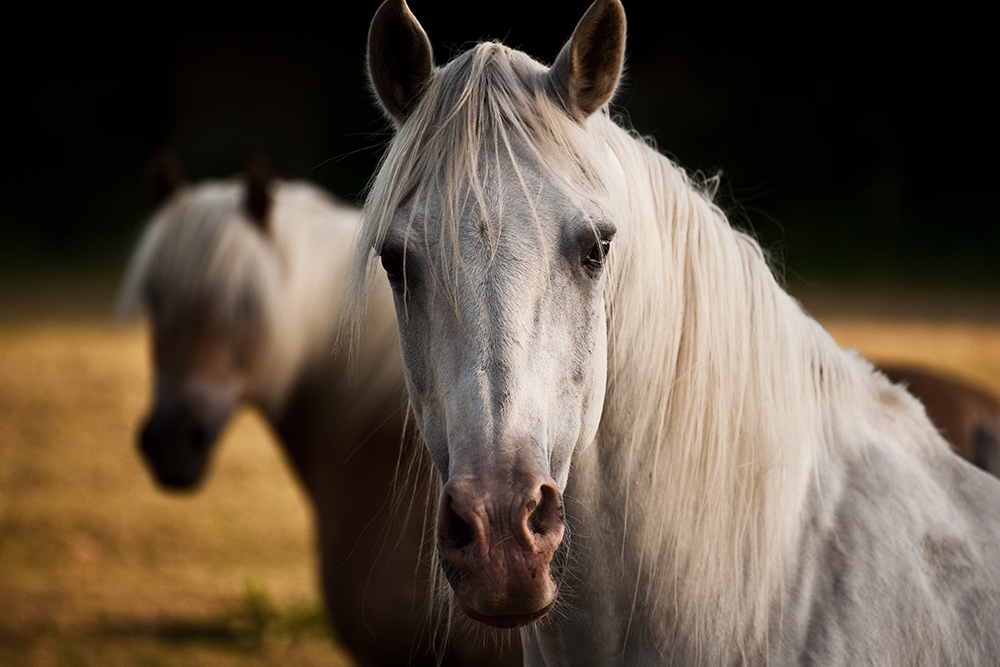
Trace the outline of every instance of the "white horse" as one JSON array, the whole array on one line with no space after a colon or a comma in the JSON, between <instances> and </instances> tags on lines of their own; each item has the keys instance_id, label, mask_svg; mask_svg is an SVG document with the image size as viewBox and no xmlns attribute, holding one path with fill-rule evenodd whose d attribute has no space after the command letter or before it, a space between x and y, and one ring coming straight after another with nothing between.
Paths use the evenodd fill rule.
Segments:
<instances>
[{"instance_id":1,"label":"white horse","mask_svg":"<svg viewBox=\"0 0 1000 667\"><path fill-rule=\"evenodd\" d=\"M151 317L155 371L155 404L139 438L143 455L159 481L166 487L189 488L201 481L220 428L240 401L259 408L273 427L315 510L323 593L336 634L362 665L509 665L519 656L515 649L504 654L459 629L443 642L444 621L428 605L433 569L419 557L426 529L424 508L438 496L416 469L396 471L399 460L409 462L416 450L412 438L403 438L406 401L389 289L379 289L351 370L345 352L334 353L351 247L360 213L307 183L272 181L261 167L249 169L244 178L181 186L178 166L163 161L150 189L168 199L153 217L132 260L120 300L125 313L145 306Z\"/></svg>"},{"instance_id":2,"label":"white horse","mask_svg":"<svg viewBox=\"0 0 1000 667\"><path fill-rule=\"evenodd\" d=\"M429 40L402 0L387 0L375 15L368 38L372 85L397 130L370 191L353 279L357 291L368 285L379 257L393 289L411 409L444 483L437 524L441 562L465 613L494 626L521 626L527 665L837 664L842 665L996 664L1000 659L1000 482L951 454L915 399L836 344L776 283L756 241L733 229L711 198L712 183L696 183L679 167L614 122L605 110L621 76L626 18L618 0L596 0L550 69L498 43L482 43L442 67L434 67Z\"/></svg>"}]
</instances>

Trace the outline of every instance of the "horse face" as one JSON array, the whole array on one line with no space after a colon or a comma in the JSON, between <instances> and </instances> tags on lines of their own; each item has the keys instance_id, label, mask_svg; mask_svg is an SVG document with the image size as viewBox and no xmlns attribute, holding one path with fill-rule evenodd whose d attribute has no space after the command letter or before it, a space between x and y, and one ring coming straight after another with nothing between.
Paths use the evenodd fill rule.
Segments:
<instances>
[{"instance_id":1,"label":"horse face","mask_svg":"<svg viewBox=\"0 0 1000 667\"><path fill-rule=\"evenodd\" d=\"M454 265L437 262L443 250L435 240L441 231L411 221L413 211L402 210L379 252L394 292L410 399L430 451L445 481L470 472L470 460L487 452L492 458L529 448L531 464L552 478L560 491L565 487L572 452L593 441L600 418L606 379L606 320L604 302L604 265L616 227L608 219L577 208L555 189L533 202L511 197L502 204L503 214L493 224L500 234L492 240L482 215L471 213L460 224L461 265L457 274L450 273ZM433 203L419 217L430 222L440 218L440 205Z\"/></svg>"},{"instance_id":2,"label":"horse face","mask_svg":"<svg viewBox=\"0 0 1000 667\"><path fill-rule=\"evenodd\" d=\"M441 230L430 227L441 218L440 202L430 202L426 211L401 210L381 249L381 260L393 287L410 400L426 443L445 482L438 518L438 542L443 565L468 616L501 627L533 621L552 608L557 586L551 564L564 535L561 499L574 451L593 442L599 422L606 383L607 333L604 299L605 261L615 228L598 210L583 211L526 164L518 167L530 183L526 189L497 187L487 198L498 201L487 223L485 214L470 209L457 226L460 262L442 262ZM542 193L529 202L523 192Z\"/></svg>"},{"instance_id":3,"label":"horse face","mask_svg":"<svg viewBox=\"0 0 1000 667\"><path fill-rule=\"evenodd\" d=\"M429 41L403 0L387 0L376 13L369 34L369 73L383 108L400 129L398 157L389 156L376 182L369 208L390 224L375 242L394 292L410 401L427 444L445 483L438 515L438 547L445 572L466 614L494 626L519 626L543 617L555 604L565 528L561 501L574 451L594 441L601 414L607 371L607 337L604 299L605 259L615 229L610 216L584 194L569 196L566 182L554 180L551 163L567 171L586 171L559 140L535 146L538 137L578 136L588 117L609 102L620 75L624 44L624 13L617 0L596 0L549 71L496 45L483 45L435 75ZM382 195L416 173L429 180L415 185L410 196ZM511 117L540 102L540 115L523 124ZM437 161L430 170L408 169L405 159ZM498 114L498 106L527 88L532 89ZM432 149L419 146L437 135L450 137ZM462 81L496 67L493 78ZM540 155L540 150L563 151L554 162ZM591 175L580 173L572 178L599 187ZM505 86L493 99L491 85Z\"/></svg>"},{"instance_id":4,"label":"horse face","mask_svg":"<svg viewBox=\"0 0 1000 667\"><path fill-rule=\"evenodd\" d=\"M200 326L190 321L169 325L157 317L153 311L154 330L155 400L152 412L141 430L139 446L144 458L161 485L173 488L190 488L202 481L210 454L220 431L249 386L255 365L256 345L252 338L224 333L215 327Z\"/></svg>"},{"instance_id":5,"label":"horse face","mask_svg":"<svg viewBox=\"0 0 1000 667\"><path fill-rule=\"evenodd\" d=\"M168 155L152 165L150 190L162 204L147 231L137 256L142 260L130 273L127 293L130 301L141 302L149 312L152 326L155 376L155 404L139 436L139 448L161 485L188 489L201 480L219 432L240 399L260 396L259 369L267 346L264 342L273 316L274 295L282 271L270 241L271 173L264 163L250 163L240 184L220 184L178 189L180 166Z\"/></svg>"}]
</instances>

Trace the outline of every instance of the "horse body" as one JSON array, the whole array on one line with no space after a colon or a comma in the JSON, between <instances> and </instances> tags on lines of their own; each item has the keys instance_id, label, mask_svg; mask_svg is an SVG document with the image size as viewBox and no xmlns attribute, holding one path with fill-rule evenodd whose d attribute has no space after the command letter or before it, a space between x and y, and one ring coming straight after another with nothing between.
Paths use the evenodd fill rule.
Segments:
<instances>
[{"instance_id":1,"label":"horse body","mask_svg":"<svg viewBox=\"0 0 1000 667\"><path fill-rule=\"evenodd\" d=\"M624 14L617 0L595 1L550 70L499 43L481 44L436 70L425 33L401 0L388 0L375 15L369 37L369 66L375 91L398 129L369 195L354 281L360 291L379 256L393 290L411 408L444 484L438 512L438 546L444 570L466 615L494 626L520 626L527 665L845 664L994 664L1000 657L1000 509L1000 483L953 456L914 398L845 351L777 285L756 242L731 228L708 191L656 151L618 127L602 109L618 85L624 42Z\"/></svg>"},{"instance_id":2,"label":"horse body","mask_svg":"<svg viewBox=\"0 0 1000 667\"><path fill-rule=\"evenodd\" d=\"M309 184L266 180L248 172L245 181L208 182L177 191L153 218L133 259L121 299L126 311L146 305L152 318L157 401L141 436L142 450L155 475L166 487L187 488L201 481L217 433L239 401L258 406L274 428L314 508L324 600L338 636L362 665L431 665L466 665L510 664L515 656L502 654L457 629L445 640L440 619L427 604L433 572L420 557L425 531L425 505L432 490L416 464L396 468L399 462L419 461L412 438L404 438L405 399L400 367L398 337L387 290L377 290L352 367L345 352L334 353L348 257L360 214ZM266 203L254 212L254 201Z\"/></svg>"},{"instance_id":3,"label":"horse body","mask_svg":"<svg viewBox=\"0 0 1000 667\"><path fill-rule=\"evenodd\" d=\"M915 460L888 441L868 444L853 457L846 457L819 480L808 501L812 504L799 543L800 558L786 578L785 612L781 633L782 645L771 660L778 664L891 664L896 665L993 664L1000 653L997 613L999 592L996 561L998 512L996 502L987 502L996 495L994 480L946 451L933 451Z\"/></svg>"}]
</instances>

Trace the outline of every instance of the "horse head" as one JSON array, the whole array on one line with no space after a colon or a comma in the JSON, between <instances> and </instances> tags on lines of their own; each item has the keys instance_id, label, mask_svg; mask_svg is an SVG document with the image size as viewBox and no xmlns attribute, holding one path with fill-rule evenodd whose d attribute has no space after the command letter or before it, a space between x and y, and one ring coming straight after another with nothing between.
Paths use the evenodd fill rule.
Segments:
<instances>
[{"instance_id":1,"label":"horse head","mask_svg":"<svg viewBox=\"0 0 1000 667\"><path fill-rule=\"evenodd\" d=\"M618 0L599 0L588 10L551 69L497 43L484 43L436 70L426 34L402 0L387 0L376 13L369 33L368 62L374 90L398 131L369 197L366 219L370 256L379 256L394 292L410 404L444 484L437 517L437 540L441 564L467 616L498 627L521 626L545 616L555 603L568 539L562 500L574 453L594 441L600 421L607 377L607 326L605 297L610 249L616 230L615 184L620 177L602 144L588 139L588 119L612 98L622 69L625 19Z\"/></svg>"},{"instance_id":2,"label":"horse head","mask_svg":"<svg viewBox=\"0 0 1000 667\"><path fill-rule=\"evenodd\" d=\"M239 402L253 395L255 385L260 381L262 349L267 344L271 286L280 272L268 235L271 174L263 163L252 163L239 184L214 183L190 188L184 184L175 160L161 158L149 174L148 191L163 199L132 265L125 293L131 290L150 315L155 378L154 405L139 435L139 448L157 480L168 488L190 488L201 482L218 435Z\"/></svg>"}]
</instances>

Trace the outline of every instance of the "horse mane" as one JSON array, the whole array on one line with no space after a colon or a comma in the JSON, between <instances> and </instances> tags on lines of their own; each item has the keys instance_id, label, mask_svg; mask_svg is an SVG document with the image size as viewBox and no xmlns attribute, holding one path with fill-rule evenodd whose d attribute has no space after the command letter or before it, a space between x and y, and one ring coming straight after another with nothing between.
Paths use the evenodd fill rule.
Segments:
<instances>
[{"instance_id":1,"label":"horse mane","mask_svg":"<svg viewBox=\"0 0 1000 667\"><path fill-rule=\"evenodd\" d=\"M410 224L429 214L428 204L435 196L440 202L436 261L454 282L463 277L458 237L463 217L473 206L488 239L499 236L502 205L487 194L503 178L498 164L514 162L514 145L528 150L537 167L587 215L589 198L603 201L618 229L608 261L607 293L609 344L607 392L596 446L621 453L602 457L604 479L625 502L625 553L637 551L646 572L635 582L636 606L660 605L652 614L666 624L659 635L695 646L717 646L718 654L692 656L696 662L715 664L764 655L773 623L771 607L784 585L785 566L799 539L807 495L836 447L858 447L865 442L900 439L879 425L874 411L888 405L916 417L917 442L934 441L915 401L873 372L866 361L838 349L832 338L777 283L757 241L733 228L712 198L711 185L700 186L681 168L601 111L580 125L544 93L545 67L524 54L497 43L481 43L434 72L421 99L398 131L371 185L352 275L355 308L374 272L376 257L394 217L408 210ZM528 202L536 195L520 182Z\"/></svg>"},{"instance_id":2,"label":"horse mane","mask_svg":"<svg viewBox=\"0 0 1000 667\"><path fill-rule=\"evenodd\" d=\"M271 186L274 203L265 227L250 219L245 209L245 185L239 178L220 181L206 181L180 190L154 213L133 253L119 294L117 310L121 319L133 318L143 310L155 308L159 319L166 322L197 321L233 336L263 336L261 343L270 351L261 374L267 378L265 409L278 409L292 377L309 360L304 354L328 355L333 348L340 305L338 286L343 283L332 275L345 263L331 260L331 253L343 252L355 230L358 212L336 201L320 189L303 182L274 181Z\"/></svg>"},{"instance_id":3,"label":"horse mane","mask_svg":"<svg viewBox=\"0 0 1000 667\"><path fill-rule=\"evenodd\" d=\"M204 307L214 320L213 324L229 329L246 317L239 306L244 290L252 289L254 293L269 297L275 291L260 283L271 277L264 271L257 271L256 266L273 264L276 259L260 231L244 220L241 210L242 190L241 183L217 181L183 189L153 216L132 256L119 297L118 310L121 317L132 318L154 301L168 309L162 316L172 319L182 314L175 311L193 306ZM161 290L170 290L175 298L161 299ZM273 306L268 298L266 311Z\"/></svg>"}]
</instances>

